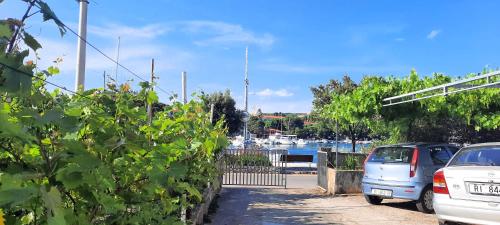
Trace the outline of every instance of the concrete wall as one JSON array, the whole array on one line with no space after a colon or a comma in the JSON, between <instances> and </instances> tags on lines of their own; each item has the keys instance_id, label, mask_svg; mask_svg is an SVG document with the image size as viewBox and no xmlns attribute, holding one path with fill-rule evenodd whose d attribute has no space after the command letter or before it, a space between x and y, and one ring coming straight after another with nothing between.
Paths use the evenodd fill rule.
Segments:
<instances>
[{"instance_id":1,"label":"concrete wall","mask_svg":"<svg viewBox=\"0 0 500 225\"><path fill-rule=\"evenodd\" d=\"M329 194L347 194L360 193L362 192L361 187L361 183L363 175L363 171L357 170L336 170L328 167L328 189L325 191Z\"/></svg>"}]
</instances>

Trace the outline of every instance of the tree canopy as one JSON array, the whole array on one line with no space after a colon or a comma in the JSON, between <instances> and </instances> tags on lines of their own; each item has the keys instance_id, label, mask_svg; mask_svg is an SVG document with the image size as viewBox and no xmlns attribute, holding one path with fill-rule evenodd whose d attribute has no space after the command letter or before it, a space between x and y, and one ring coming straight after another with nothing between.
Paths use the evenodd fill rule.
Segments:
<instances>
[{"instance_id":1,"label":"tree canopy","mask_svg":"<svg viewBox=\"0 0 500 225\"><path fill-rule=\"evenodd\" d=\"M222 119L224 121L224 125L228 128L229 135L234 135L240 133L243 124L242 119L242 111L236 109L235 105L236 103L232 97L229 90L224 91L226 92L216 92L209 94L203 94L202 98L204 102L205 106L205 110L210 111L211 105L214 104L214 110L213 121L214 123Z\"/></svg>"},{"instance_id":2,"label":"tree canopy","mask_svg":"<svg viewBox=\"0 0 500 225\"><path fill-rule=\"evenodd\" d=\"M436 73L431 76L421 77L413 69L408 76L402 78L373 76L366 76L357 84L353 83L351 79L344 77L342 81L331 81L326 85L321 85L312 89L315 98L313 102L314 112L324 119L338 121L341 128L342 133L351 138L354 144L356 139L362 138L366 135L386 142L427 141L470 143L492 141L499 137L500 117L500 88L484 88L445 96L429 98L423 100L386 107L382 107L382 99L454 81L452 77ZM475 81L468 85L480 85L487 81Z\"/></svg>"}]
</instances>

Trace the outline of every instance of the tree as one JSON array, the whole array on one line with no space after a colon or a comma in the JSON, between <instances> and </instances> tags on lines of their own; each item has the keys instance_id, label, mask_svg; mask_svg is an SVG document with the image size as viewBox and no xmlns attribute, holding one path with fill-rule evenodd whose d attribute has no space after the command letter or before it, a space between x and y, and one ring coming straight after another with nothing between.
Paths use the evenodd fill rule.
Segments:
<instances>
[{"instance_id":1,"label":"tree","mask_svg":"<svg viewBox=\"0 0 500 225\"><path fill-rule=\"evenodd\" d=\"M313 102L313 109L321 109L325 105L331 103L331 98L333 93L341 94L348 93L355 89L357 85L355 83L348 75L345 75L341 81L336 81L338 80L331 79L328 84L324 85L320 85L315 87L310 88L312 93L314 97Z\"/></svg>"},{"instance_id":2,"label":"tree","mask_svg":"<svg viewBox=\"0 0 500 225\"><path fill-rule=\"evenodd\" d=\"M224 119L224 123L227 128L230 135L234 135L240 132L242 127L242 111L235 109L235 100L231 97L229 89L224 92L216 92L209 94L203 94L202 98L205 104L205 110L210 111L211 104L214 104L214 108L213 123L215 124L218 120Z\"/></svg>"},{"instance_id":3,"label":"tree","mask_svg":"<svg viewBox=\"0 0 500 225\"><path fill-rule=\"evenodd\" d=\"M327 91L326 85L316 90L315 96L321 99L315 101L325 105L316 104L314 109L316 114L325 120L331 122L337 120L342 133L350 137L354 146L357 139L369 136L389 143L402 142L444 142L471 143L495 141L500 134L500 88L486 88L459 93L446 96L435 97L386 107L382 107L384 98L395 96L451 82L453 79L449 76L437 73L427 77L420 77L414 69L408 76L402 78L371 76L364 77L360 83L353 88L345 88L341 90L330 89L331 96L327 97L323 94ZM464 85L473 86L486 84L487 81L474 81ZM428 95L416 94L415 97L425 97L436 93L432 93ZM346 87L337 82L329 81L337 86ZM490 82L497 82L500 78L492 78ZM450 87L449 91L453 91L454 87ZM327 85L333 89L334 85ZM328 100L329 104L323 104Z\"/></svg>"},{"instance_id":4,"label":"tree","mask_svg":"<svg viewBox=\"0 0 500 225\"><path fill-rule=\"evenodd\" d=\"M260 118L256 116L251 116L249 121L248 124L248 128L250 132L257 135L257 137L261 137L265 135L265 125L264 121Z\"/></svg>"},{"instance_id":5,"label":"tree","mask_svg":"<svg viewBox=\"0 0 500 225\"><path fill-rule=\"evenodd\" d=\"M316 88L311 89L315 98L313 102L313 106L316 112L322 117L332 124L336 121L339 123L340 132L351 139L352 143L352 151L355 152L355 144L358 139L367 135L368 131L366 116L367 110L367 99L364 98L363 89L358 89L358 85L353 82L348 76L344 76L343 81L339 81L331 80L329 84L325 86L320 85Z\"/></svg>"},{"instance_id":6,"label":"tree","mask_svg":"<svg viewBox=\"0 0 500 225\"><path fill-rule=\"evenodd\" d=\"M286 116L284 123L287 125L285 126L288 133L289 134L296 134L297 131L304 128L304 120L295 115L291 115L287 117Z\"/></svg>"}]
</instances>

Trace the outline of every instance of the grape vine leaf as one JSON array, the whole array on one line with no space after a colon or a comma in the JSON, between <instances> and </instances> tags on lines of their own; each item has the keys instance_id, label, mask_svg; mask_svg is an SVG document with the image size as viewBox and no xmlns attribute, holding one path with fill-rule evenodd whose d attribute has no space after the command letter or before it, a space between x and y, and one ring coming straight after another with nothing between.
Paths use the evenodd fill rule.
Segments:
<instances>
[{"instance_id":1,"label":"grape vine leaf","mask_svg":"<svg viewBox=\"0 0 500 225\"><path fill-rule=\"evenodd\" d=\"M24 32L24 41L26 45L35 51L42 47L41 45L33 36L26 32Z\"/></svg>"},{"instance_id":2,"label":"grape vine leaf","mask_svg":"<svg viewBox=\"0 0 500 225\"><path fill-rule=\"evenodd\" d=\"M61 194L60 193L55 187L50 187L50 191L46 191L44 186L43 185L40 189L41 192L44 205L47 209L48 219L48 221L47 221L49 225L65 225L66 223L64 216L64 212L61 206L62 206Z\"/></svg>"},{"instance_id":3,"label":"grape vine leaf","mask_svg":"<svg viewBox=\"0 0 500 225\"><path fill-rule=\"evenodd\" d=\"M40 7L40 12L42 13L43 17L43 21L53 20L56 25L58 26L61 36L63 36L66 32L66 28L64 24L55 14L48 5L47 3L40 1L38 1L38 3Z\"/></svg>"},{"instance_id":4,"label":"grape vine leaf","mask_svg":"<svg viewBox=\"0 0 500 225\"><path fill-rule=\"evenodd\" d=\"M2 21L0 21L0 38L7 38L11 36L12 35L12 31L10 29L8 24Z\"/></svg>"}]
</instances>

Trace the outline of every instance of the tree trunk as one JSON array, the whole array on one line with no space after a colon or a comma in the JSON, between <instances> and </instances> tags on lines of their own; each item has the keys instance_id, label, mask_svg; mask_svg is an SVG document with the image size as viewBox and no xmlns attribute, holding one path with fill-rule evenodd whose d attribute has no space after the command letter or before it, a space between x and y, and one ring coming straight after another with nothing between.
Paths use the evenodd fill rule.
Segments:
<instances>
[{"instance_id":1,"label":"tree trunk","mask_svg":"<svg viewBox=\"0 0 500 225\"><path fill-rule=\"evenodd\" d=\"M356 136L356 132L355 128L351 125L349 125L349 134L351 141L352 146L352 150L353 154L355 152Z\"/></svg>"},{"instance_id":2,"label":"tree trunk","mask_svg":"<svg viewBox=\"0 0 500 225\"><path fill-rule=\"evenodd\" d=\"M413 140L410 140L411 136L411 133L414 122L414 119L410 119L409 123L408 124L406 135L406 140L407 142L411 142Z\"/></svg>"}]
</instances>

